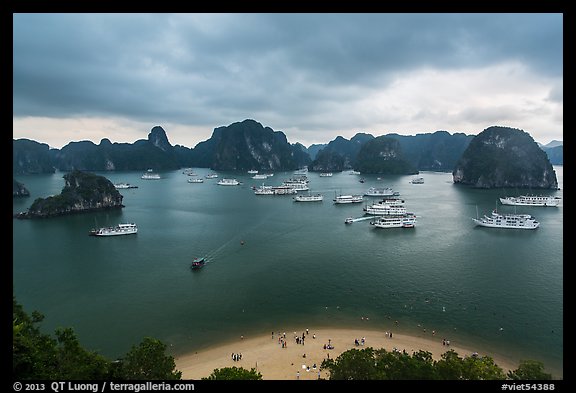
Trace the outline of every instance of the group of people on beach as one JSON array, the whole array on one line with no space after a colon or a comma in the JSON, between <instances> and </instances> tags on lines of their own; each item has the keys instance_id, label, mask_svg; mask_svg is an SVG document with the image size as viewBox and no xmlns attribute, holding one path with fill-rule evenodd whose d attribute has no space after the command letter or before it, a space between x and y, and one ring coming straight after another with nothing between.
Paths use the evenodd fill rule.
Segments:
<instances>
[{"instance_id":1,"label":"group of people on beach","mask_svg":"<svg viewBox=\"0 0 576 393\"><path fill-rule=\"evenodd\" d=\"M242 354L240 353L233 353L232 352L231 357L233 361L238 361L242 359Z\"/></svg>"},{"instance_id":2,"label":"group of people on beach","mask_svg":"<svg viewBox=\"0 0 576 393\"><path fill-rule=\"evenodd\" d=\"M355 339L355 345L358 346L364 346L365 342L365 337L362 337L361 340Z\"/></svg>"}]
</instances>

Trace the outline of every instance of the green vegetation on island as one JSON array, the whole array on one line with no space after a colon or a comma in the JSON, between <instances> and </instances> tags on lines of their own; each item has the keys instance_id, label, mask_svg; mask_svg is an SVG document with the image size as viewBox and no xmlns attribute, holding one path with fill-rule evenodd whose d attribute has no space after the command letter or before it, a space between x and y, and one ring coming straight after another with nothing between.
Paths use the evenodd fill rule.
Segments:
<instances>
[{"instance_id":1,"label":"green vegetation on island","mask_svg":"<svg viewBox=\"0 0 576 393\"><path fill-rule=\"evenodd\" d=\"M457 164L453 172L453 179L455 183L470 185L479 188L501 188L558 189L556 174L546 154L537 144L529 134L522 130L506 127L493 126L486 129L476 136L470 143Z\"/></svg>"},{"instance_id":2,"label":"green vegetation on island","mask_svg":"<svg viewBox=\"0 0 576 393\"><path fill-rule=\"evenodd\" d=\"M75 170L64 175L65 185L62 190L61 194L44 198L37 198L29 208L27 212L20 213L15 216L18 218L44 218L88 211L123 207L122 202L123 197L110 181L104 177L94 174Z\"/></svg>"},{"instance_id":3,"label":"green vegetation on island","mask_svg":"<svg viewBox=\"0 0 576 393\"><path fill-rule=\"evenodd\" d=\"M202 378L202 380L262 380L262 375L253 368L249 370L239 367L234 366L232 367L226 367L214 370L210 376Z\"/></svg>"},{"instance_id":4,"label":"green vegetation on island","mask_svg":"<svg viewBox=\"0 0 576 393\"><path fill-rule=\"evenodd\" d=\"M523 361L517 369L506 374L501 367L497 365L490 356L469 356L462 358L453 349L444 353L440 360L434 360L430 352L420 350L411 355L404 351L388 351L384 349L374 349L370 347L363 349L351 349L344 352L335 359L325 359L320 367L329 370L331 380L503 380L507 379L540 380L551 380L552 375L544 372L544 366L541 362L531 361Z\"/></svg>"},{"instance_id":5,"label":"green vegetation on island","mask_svg":"<svg viewBox=\"0 0 576 393\"><path fill-rule=\"evenodd\" d=\"M58 328L55 332L55 338L48 334L42 333L38 325L45 317L36 311L28 315L13 296L13 342L12 346L13 368L13 379L18 380L171 380L181 378L181 373L175 369L174 357L165 354L166 345L156 339L146 337L139 345L135 345L126 355L119 359L112 361L94 351L90 351L82 347L72 328Z\"/></svg>"},{"instance_id":6,"label":"green vegetation on island","mask_svg":"<svg viewBox=\"0 0 576 393\"><path fill-rule=\"evenodd\" d=\"M404 158L399 141L393 138L385 136L380 136L364 144L358 153L354 169L366 174L389 174L406 175L418 173L418 170Z\"/></svg>"}]
</instances>

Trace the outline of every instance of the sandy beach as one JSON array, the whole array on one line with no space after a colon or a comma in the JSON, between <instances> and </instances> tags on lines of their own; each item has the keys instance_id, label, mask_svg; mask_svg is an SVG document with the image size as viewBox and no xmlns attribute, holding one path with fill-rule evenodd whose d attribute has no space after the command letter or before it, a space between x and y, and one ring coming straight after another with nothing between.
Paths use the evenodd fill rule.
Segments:
<instances>
[{"instance_id":1,"label":"sandy beach","mask_svg":"<svg viewBox=\"0 0 576 393\"><path fill-rule=\"evenodd\" d=\"M443 338L438 336L423 338L394 333L390 338L389 332L359 329L310 328L307 335L306 330L273 332L253 337L240 337L235 341L211 348L175 357L176 368L182 372L182 379L197 380L210 375L214 369L234 366L249 369L254 368L261 373L264 380L314 380L319 378L328 379L328 372L319 368L325 358L336 358L343 352L353 348L360 349L370 347L377 349L382 348L391 351L395 348L400 351L405 350L410 353L420 350L430 351L435 359L439 359L444 352L453 349L462 357L469 356L476 351L480 356L489 355L506 372L519 366L509 359L482 352L480 348L469 348L462 344L450 342L450 345L443 345ZM304 344L296 344L296 335L301 338L304 333ZM241 360L233 360L233 354L241 354ZM355 345L355 338L360 342L364 337L364 345ZM279 336L283 338L285 333L285 348L279 340ZM329 343L334 349L324 349Z\"/></svg>"}]
</instances>

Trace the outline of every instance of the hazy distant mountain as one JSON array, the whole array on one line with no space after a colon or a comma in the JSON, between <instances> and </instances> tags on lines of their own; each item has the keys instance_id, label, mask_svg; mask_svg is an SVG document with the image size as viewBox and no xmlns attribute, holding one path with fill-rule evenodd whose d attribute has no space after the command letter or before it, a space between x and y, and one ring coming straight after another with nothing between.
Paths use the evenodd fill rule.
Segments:
<instances>
[{"instance_id":1,"label":"hazy distant mountain","mask_svg":"<svg viewBox=\"0 0 576 393\"><path fill-rule=\"evenodd\" d=\"M554 140L548 143L549 144L544 145L544 147L549 148L553 148L558 146L562 146L563 145L563 141Z\"/></svg>"},{"instance_id":2,"label":"hazy distant mountain","mask_svg":"<svg viewBox=\"0 0 576 393\"><path fill-rule=\"evenodd\" d=\"M62 148L55 156L57 168L64 171L79 170L98 171L121 170L145 170L149 168L156 170L163 170L176 169L181 166L173 147L169 142L162 127L157 126L152 128L147 140L138 140L133 143L112 143L107 139L102 139L99 146L90 141L72 142Z\"/></svg>"},{"instance_id":3,"label":"hazy distant mountain","mask_svg":"<svg viewBox=\"0 0 576 393\"><path fill-rule=\"evenodd\" d=\"M554 140L545 145L538 143L538 146L544 151L545 151L552 165L563 165L563 142L561 141Z\"/></svg>"},{"instance_id":4,"label":"hazy distant mountain","mask_svg":"<svg viewBox=\"0 0 576 393\"><path fill-rule=\"evenodd\" d=\"M418 134L413 136L409 136L394 134L387 134L386 136L396 139L400 142L401 149L406 160L419 170L432 171L449 172L453 170L455 165L460 158L474 136L461 133L457 133L451 134L446 131L437 131L433 133Z\"/></svg>"},{"instance_id":5,"label":"hazy distant mountain","mask_svg":"<svg viewBox=\"0 0 576 393\"><path fill-rule=\"evenodd\" d=\"M309 171L326 171L335 172L353 168L358 154L364 143L375 138L372 134L358 133L348 140L340 135L331 141L322 149L318 152L315 158L309 166Z\"/></svg>"},{"instance_id":6,"label":"hazy distant mountain","mask_svg":"<svg viewBox=\"0 0 576 393\"><path fill-rule=\"evenodd\" d=\"M48 145L27 139L18 139L13 141L13 174L55 173L55 163Z\"/></svg>"},{"instance_id":7,"label":"hazy distant mountain","mask_svg":"<svg viewBox=\"0 0 576 393\"><path fill-rule=\"evenodd\" d=\"M464 151L474 136L461 133L456 133L452 135L445 131L438 131L433 133L419 134L412 136L406 136L393 133L385 135L398 141L403 157L410 165L418 170L442 171L451 172ZM329 143L325 148L320 151L308 169L315 171L334 171L354 168L359 170L356 164L358 153L364 144L376 138L370 134L358 133L349 141L340 136Z\"/></svg>"},{"instance_id":8,"label":"hazy distant mountain","mask_svg":"<svg viewBox=\"0 0 576 393\"><path fill-rule=\"evenodd\" d=\"M323 148L327 146L327 144L311 144L307 149L307 151L310 156L311 160L314 160L316 157L319 151L323 149Z\"/></svg>"},{"instance_id":9,"label":"hazy distant mountain","mask_svg":"<svg viewBox=\"0 0 576 393\"><path fill-rule=\"evenodd\" d=\"M543 148L544 151L547 155L552 165L563 165L563 145L558 145L560 146L550 147L552 148L547 147Z\"/></svg>"},{"instance_id":10,"label":"hazy distant mountain","mask_svg":"<svg viewBox=\"0 0 576 393\"><path fill-rule=\"evenodd\" d=\"M359 132L349 140L340 136L326 144L315 144L306 149L301 143L289 144L284 133L266 127L254 120L248 119L226 126L215 128L211 137L192 148L171 145L163 128L159 126L152 127L147 139L138 140L133 143L113 143L104 137L99 144L87 141L72 142L60 149L49 149L49 145L26 139L13 140L13 174L40 173L52 173L56 170L69 171L74 169L96 171L131 170L144 170L150 168L157 170L169 170L184 167L205 167L215 169L242 171L252 169L272 171L289 170L308 165L310 171L340 171L355 168L360 150L366 143L375 139L373 135ZM461 133L451 134L445 131L408 136L395 134L385 135L398 141L403 159L418 170L444 171L451 173L474 136ZM553 141L541 147L553 165L563 165L563 147L561 141Z\"/></svg>"},{"instance_id":11,"label":"hazy distant mountain","mask_svg":"<svg viewBox=\"0 0 576 393\"><path fill-rule=\"evenodd\" d=\"M558 185L555 172L547 156L528 133L515 128L493 126L484 130L473 139L457 164L453 172L453 179L455 183L466 184L481 188L499 188L503 187L539 189L556 189Z\"/></svg>"},{"instance_id":12,"label":"hazy distant mountain","mask_svg":"<svg viewBox=\"0 0 576 393\"><path fill-rule=\"evenodd\" d=\"M404 156L400 142L396 139L388 136L379 136L363 144L355 160L354 169L362 173L373 174L400 174L404 175L414 174L418 172L415 166L408 162Z\"/></svg>"}]
</instances>

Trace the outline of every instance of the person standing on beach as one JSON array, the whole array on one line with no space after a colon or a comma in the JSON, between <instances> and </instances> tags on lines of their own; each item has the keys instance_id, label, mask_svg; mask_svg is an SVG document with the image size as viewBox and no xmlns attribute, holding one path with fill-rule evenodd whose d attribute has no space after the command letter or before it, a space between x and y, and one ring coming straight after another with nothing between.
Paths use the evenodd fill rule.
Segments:
<instances>
[{"instance_id":1,"label":"person standing on beach","mask_svg":"<svg viewBox=\"0 0 576 393\"><path fill-rule=\"evenodd\" d=\"M300 376L300 372L298 370L297 373L296 379L298 380Z\"/></svg>"}]
</instances>

